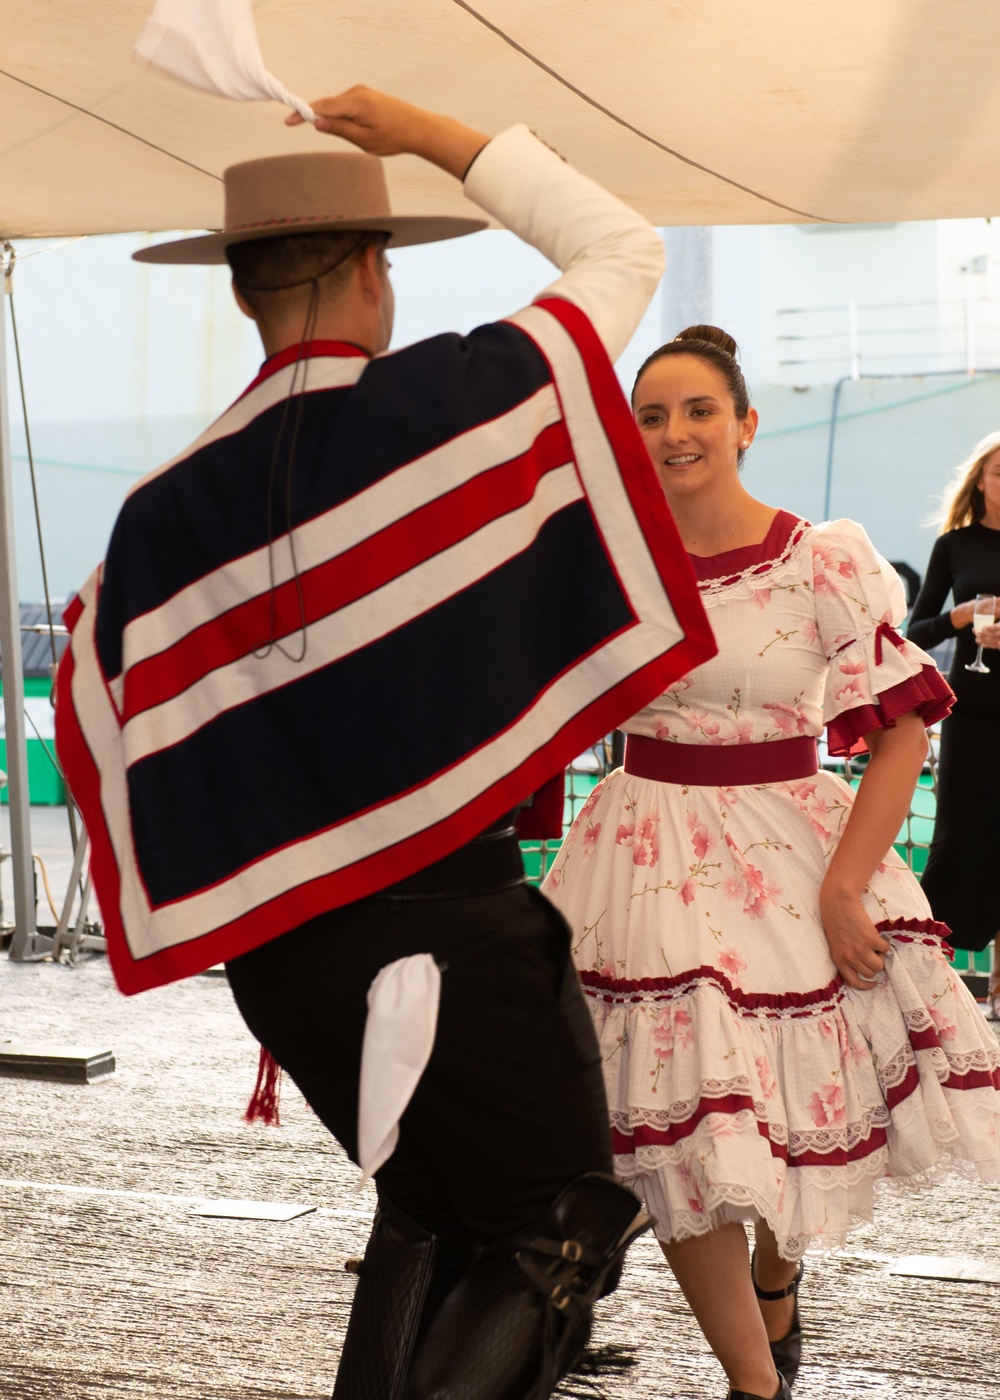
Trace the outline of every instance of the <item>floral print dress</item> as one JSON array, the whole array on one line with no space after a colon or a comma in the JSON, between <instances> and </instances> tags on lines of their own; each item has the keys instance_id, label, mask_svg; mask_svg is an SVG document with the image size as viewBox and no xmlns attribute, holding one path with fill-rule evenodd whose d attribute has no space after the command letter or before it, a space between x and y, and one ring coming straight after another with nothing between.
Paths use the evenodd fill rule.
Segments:
<instances>
[{"instance_id":1,"label":"floral print dress","mask_svg":"<svg viewBox=\"0 0 1000 1400\"><path fill-rule=\"evenodd\" d=\"M818 910L819 887L850 810L853 790L830 771L788 781L706 786L661 782L617 770L597 788L574 823L544 887L572 925L574 953L602 1045L617 1172L640 1190L664 1240L690 1238L729 1220L765 1220L787 1258L842 1242L849 1227L870 1218L875 1183L924 1184L946 1167L1000 1180L1000 1053L981 1012L949 965L946 926L935 922L915 878L892 849L862 895L866 909L893 945L873 991L856 993L842 981L830 957ZM864 734L914 709L930 724L947 712L951 693L929 658L894 629L906 609L898 579L856 523L845 520L814 526L780 511L762 545L693 560L720 652L623 725L626 732L673 745L753 746L827 731L831 753L848 753Z\"/></svg>"}]
</instances>

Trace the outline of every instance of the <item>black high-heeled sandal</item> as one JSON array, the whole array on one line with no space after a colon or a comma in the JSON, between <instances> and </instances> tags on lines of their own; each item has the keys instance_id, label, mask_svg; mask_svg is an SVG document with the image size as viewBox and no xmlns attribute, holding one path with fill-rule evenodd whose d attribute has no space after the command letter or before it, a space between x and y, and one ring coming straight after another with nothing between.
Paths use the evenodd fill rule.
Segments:
<instances>
[{"instance_id":1,"label":"black high-heeled sandal","mask_svg":"<svg viewBox=\"0 0 1000 1400\"><path fill-rule=\"evenodd\" d=\"M764 1290L758 1287L754 1272L755 1250L751 1257L751 1278L757 1298L766 1301L777 1301L790 1296L794 1298L792 1325L783 1338L769 1343L771 1354L777 1371L789 1387L793 1386L801 1363L802 1333L797 1304L797 1291L804 1272L804 1263L800 1260L795 1276L785 1288L776 1290Z\"/></svg>"},{"instance_id":2,"label":"black high-heeled sandal","mask_svg":"<svg viewBox=\"0 0 1000 1400\"><path fill-rule=\"evenodd\" d=\"M779 1373L779 1387L772 1400L791 1400L791 1393L788 1383L783 1376ZM730 1390L728 1400L766 1400L766 1397L757 1397L748 1392Z\"/></svg>"}]
</instances>

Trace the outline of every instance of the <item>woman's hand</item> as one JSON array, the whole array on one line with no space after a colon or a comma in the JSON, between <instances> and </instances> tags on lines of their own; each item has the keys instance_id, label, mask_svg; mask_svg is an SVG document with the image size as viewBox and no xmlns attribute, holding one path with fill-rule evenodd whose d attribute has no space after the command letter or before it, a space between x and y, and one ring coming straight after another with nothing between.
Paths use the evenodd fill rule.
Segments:
<instances>
[{"instance_id":1,"label":"woman's hand","mask_svg":"<svg viewBox=\"0 0 1000 1400\"><path fill-rule=\"evenodd\" d=\"M951 610L949 615L953 625L959 629L972 625L975 607L975 599L957 605Z\"/></svg>"},{"instance_id":2,"label":"woman's hand","mask_svg":"<svg viewBox=\"0 0 1000 1400\"><path fill-rule=\"evenodd\" d=\"M980 630L976 635L976 641L982 645L985 649L1000 649L1000 623L994 622L995 623Z\"/></svg>"},{"instance_id":3,"label":"woman's hand","mask_svg":"<svg viewBox=\"0 0 1000 1400\"><path fill-rule=\"evenodd\" d=\"M855 990L872 991L878 975L884 969L886 953L891 946L890 941L879 932L863 907L860 897L840 891L828 891L825 885L820 890L820 913L832 959L844 981Z\"/></svg>"}]
</instances>

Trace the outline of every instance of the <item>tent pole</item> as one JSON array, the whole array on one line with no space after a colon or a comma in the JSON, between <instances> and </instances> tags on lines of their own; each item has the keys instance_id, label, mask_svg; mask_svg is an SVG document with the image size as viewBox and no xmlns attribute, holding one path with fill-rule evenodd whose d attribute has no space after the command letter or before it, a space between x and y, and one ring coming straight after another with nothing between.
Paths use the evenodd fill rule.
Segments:
<instances>
[{"instance_id":1,"label":"tent pole","mask_svg":"<svg viewBox=\"0 0 1000 1400\"><path fill-rule=\"evenodd\" d=\"M7 242L2 251L3 292L0 296L0 676L2 680L15 919L14 932L10 950L11 959L22 960L38 955L37 915L32 864L29 793L23 698L24 694L19 604L15 550L6 345L6 298L12 291L13 248Z\"/></svg>"},{"instance_id":2,"label":"tent pole","mask_svg":"<svg viewBox=\"0 0 1000 1400\"><path fill-rule=\"evenodd\" d=\"M707 227L676 227L663 230L668 270L662 285L662 333L664 341L672 339L685 327L713 322L714 312L714 231Z\"/></svg>"}]
</instances>

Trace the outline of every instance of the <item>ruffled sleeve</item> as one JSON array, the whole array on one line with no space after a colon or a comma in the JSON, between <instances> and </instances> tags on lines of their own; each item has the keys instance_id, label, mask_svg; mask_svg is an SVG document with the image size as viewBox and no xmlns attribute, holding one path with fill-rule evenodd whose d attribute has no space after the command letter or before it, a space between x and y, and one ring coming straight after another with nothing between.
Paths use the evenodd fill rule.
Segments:
<instances>
[{"instance_id":1,"label":"ruffled sleeve","mask_svg":"<svg viewBox=\"0 0 1000 1400\"><path fill-rule=\"evenodd\" d=\"M824 718L828 731L828 749L835 756L863 750L863 735L875 729L893 727L897 717L915 710L928 726L948 714L954 699L951 689L930 658L896 629L906 613L905 593L896 572L875 550L863 527L848 519L816 526L812 539L813 580L818 636L829 663L824 700Z\"/></svg>"}]
</instances>

